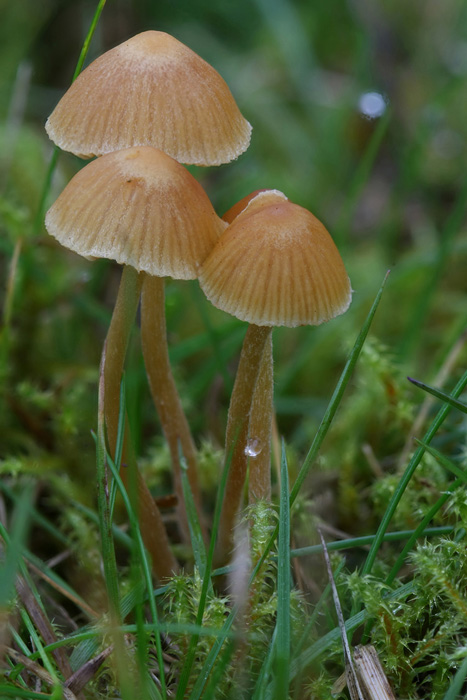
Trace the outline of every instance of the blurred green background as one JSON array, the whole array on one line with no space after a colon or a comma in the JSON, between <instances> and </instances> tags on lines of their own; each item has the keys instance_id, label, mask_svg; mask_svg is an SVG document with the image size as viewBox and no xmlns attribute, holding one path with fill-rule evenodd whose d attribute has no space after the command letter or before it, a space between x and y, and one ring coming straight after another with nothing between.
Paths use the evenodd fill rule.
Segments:
<instances>
[{"instance_id":1,"label":"blurred green background","mask_svg":"<svg viewBox=\"0 0 467 700\"><path fill-rule=\"evenodd\" d=\"M215 169L190 168L207 190L219 214L255 188L276 188L323 220L339 246L355 290L353 305L345 316L321 327L275 330L276 402L279 430L300 454L306 450L350 348L388 267L393 271L373 328L375 342L367 358L367 399L358 440L370 443L383 461L406 441L402 431L395 440L388 415L398 400L420 402L421 396L405 384L404 373L431 381L467 324L467 235L466 216L467 194L467 4L461 0L387 0L329 0L317 3L286 0L188 1L108 0L90 47L87 62L136 33L152 28L169 32L196 51L222 74L254 131L250 149L235 162ZM0 243L3 315L1 368L2 396L0 457L4 474L27 469L35 473L64 468L70 474L90 474L94 467L91 428L95 426L97 367L118 284L119 270L110 262L91 263L64 250L46 234L38 210L53 149L42 125L69 84L97 3L81 0L2 0L0 30L0 74L1 146ZM198 442L208 437L221 446L227 406L245 325L210 307L195 283L169 283L167 297L169 335L175 371ZM156 432L136 331L128 368L128 399L135 438L141 454L147 454ZM71 155L61 154L47 200L50 204L82 162ZM358 404L349 403L347 413L356 415Z\"/></svg>"}]
</instances>

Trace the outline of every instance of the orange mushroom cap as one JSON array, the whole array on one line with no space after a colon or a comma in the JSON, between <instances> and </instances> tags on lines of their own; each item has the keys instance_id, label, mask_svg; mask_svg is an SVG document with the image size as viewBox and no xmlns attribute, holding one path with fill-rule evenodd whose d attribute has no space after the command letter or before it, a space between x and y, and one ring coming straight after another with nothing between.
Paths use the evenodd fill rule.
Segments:
<instances>
[{"instance_id":1,"label":"orange mushroom cap","mask_svg":"<svg viewBox=\"0 0 467 700\"><path fill-rule=\"evenodd\" d=\"M109 258L156 276L171 276L177 279L193 279L197 277L200 266L227 225L216 214L203 188L184 167L164 153L152 147L136 147L109 154L88 164L73 177L46 215L46 228L61 244L84 256Z\"/></svg>"},{"instance_id":2,"label":"orange mushroom cap","mask_svg":"<svg viewBox=\"0 0 467 700\"><path fill-rule=\"evenodd\" d=\"M289 201L281 192L270 190L258 193L238 215L219 240L202 266L199 277L200 284L208 299L217 307L247 322L262 326L279 326L318 325L345 312L351 301L351 285L341 257L331 237L321 222L305 209Z\"/></svg>"},{"instance_id":3,"label":"orange mushroom cap","mask_svg":"<svg viewBox=\"0 0 467 700\"><path fill-rule=\"evenodd\" d=\"M241 114L227 85L217 71L189 48L166 33L155 31L146 31L110 50L98 58L81 73L62 98L47 121L46 128L49 137L62 148L84 158L100 155L132 146L150 145L158 148L182 163L202 165L218 165L235 159L249 146L251 127Z\"/></svg>"}]
</instances>

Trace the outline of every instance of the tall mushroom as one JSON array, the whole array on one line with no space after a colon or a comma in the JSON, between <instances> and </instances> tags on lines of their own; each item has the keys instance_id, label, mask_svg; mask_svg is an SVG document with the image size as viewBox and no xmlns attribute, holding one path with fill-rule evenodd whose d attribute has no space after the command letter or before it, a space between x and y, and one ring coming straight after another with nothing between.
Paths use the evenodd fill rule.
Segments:
<instances>
[{"instance_id":1,"label":"tall mushroom","mask_svg":"<svg viewBox=\"0 0 467 700\"><path fill-rule=\"evenodd\" d=\"M182 279L196 278L199 267L226 226L216 215L204 190L183 166L162 152L152 147L136 147L105 155L84 167L69 183L46 215L46 226L49 232L65 246L84 256L111 258L125 265L118 300L107 338L107 354L105 368L105 410L110 449L114 453L118 426L120 380L129 334L138 302L141 285L141 273L146 273L154 279L170 276ZM163 389L162 401L167 402L167 421L174 423L165 429L180 436L179 421L182 413L177 394L168 383ZM160 577L169 575L175 566L166 542L163 562L156 542L151 552L156 572ZM158 524L142 521L150 545L152 540L151 528ZM142 509L148 505L148 492L140 483L139 490L143 494Z\"/></svg>"},{"instance_id":2,"label":"tall mushroom","mask_svg":"<svg viewBox=\"0 0 467 700\"><path fill-rule=\"evenodd\" d=\"M217 307L249 323L243 346L229 409L225 448L226 458L231 461L223 504L217 547L217 561L225 561L232 548L233 529L240 507L247 466L248 427L253 397L258 385L258 372L265 348L274 326L318 325L346 311L351 301L351 287L343 262L335 245L326 229L310 212L288 200L282 193L273 190L260 193L252 199L223 234L203 265L199 277L200 284L208 299Z\"/></svg>"},{"instance_id":3,"label":"tall mushroom","mask_svg":"<svg viewBox=\"0 0 467 700\"><path fill-rule=\"evenodd\" d=\"M133 146L155 146L181 163L203 165L217 165L237 158L250 144L251 126L242 116L228 87L217 71L186 46L166 33L155 31L146 31L126 41L99 57L81 73L62 98L46 123L46 129L51 139L63 149L86 158ZM164 287L160 280L145 272L142 276L142 298L141 323L143 350L150 387L171 452L179 501L181 497L179 486L179 438L188 464L188 476L200 515L195 447L176 390L168 359L164 305ZM120 296L124 307L135 309L134 300L125 298L133 288L123 276ZM176 403L178 421L175 429L170 413ZM186 515L181 517L182 533L187 537ZM172 396L170 410L167 403L166 393ZM117 332L121 325L116 323Z\"/></svg>"}]
</instances>

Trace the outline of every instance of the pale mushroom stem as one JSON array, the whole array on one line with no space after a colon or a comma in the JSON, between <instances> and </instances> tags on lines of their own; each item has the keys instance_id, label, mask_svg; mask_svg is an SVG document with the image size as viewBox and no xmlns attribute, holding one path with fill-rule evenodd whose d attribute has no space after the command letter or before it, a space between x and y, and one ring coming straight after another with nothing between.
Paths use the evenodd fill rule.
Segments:
<instances>
[{"instance_id":1,"label":"pale mushroom stem","mask_svg":"<svg viewBox=\"0 0 467 700\"><path fill-rule=\"evenodd\" d=\"M141 291L142 277L132 266L124 266L120 286L106 341L106 353L104 369L104 409L108 440L111 456L115 457L120 407L120 384L130 335L138 306ZM128 428L126 424L120 475L131 497L133 490L129 473L136 474L137 483L136 496L133 503L137 513L144 543L151 557L154 572L160 580L168 577L178 570L178 565L170 549L166 531L158 508L146 484L137 469L136 462L128 437Z\"/></svg>"},{"instance_id":2,"label":"pale mushroom stem","mask_svg":"<svg viewBox=\"0 0 467 700\"><path fill-rule=\"evenodd\" d=\"M249 421L255 388L260 367L266 344L272 333L272 327L250 325L245 337L229 409L226 434L225 459L230 461L229 471L223 501L216 550L216 560L219 565L227 560L231 552L233 544L233 531L241 504L246 474L248 457L246 452L248 437Z\"/></svg>"},{"instance_id":3,"label":"pale mushroom stem","mask_svg":"<svg viewBox=\"0 0 467 700\"><path fill-rule=\"evenodd\" d=\"M249 483L248 487L249 503L254 503L260 500L271 501L271 446L273 411L273 370L272 333L266 342L254 393L250 417L248 441L249 463Z\"/></svg>"},{"instance_id":4,"label":"pale mushroom stem","mask_svg":"<svg viewBox=\"0 0 467 700\"><path fill-rule=\"evenodd\" d=\"M181 479L180 447L185 458L187 466L187 474L202 530L204 531L197 472L197 460L196 449L174 380L169 359L166 329L164 279L145 274L142 291L141 316L141 333L143 354L150 388L163 430L170 450L173 467L174 487L177 499L178 520L182 537L186 542L190 542L190 537Z\"/></svg>"}]
</instances>

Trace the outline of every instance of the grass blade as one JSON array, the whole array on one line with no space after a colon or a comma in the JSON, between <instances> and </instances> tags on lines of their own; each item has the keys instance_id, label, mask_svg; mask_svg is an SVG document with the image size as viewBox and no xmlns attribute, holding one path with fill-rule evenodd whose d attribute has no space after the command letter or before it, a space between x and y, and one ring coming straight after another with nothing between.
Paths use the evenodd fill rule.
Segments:
<instances>
[{"instance_id":1,"label":"grass blade","mask_svg":"<svg viewBox=\"0 0 467 700\"><path fill-rule=\"evenodd\" d=\"M416 442L420 445L449 471L456 476L465 483L467 483L467 471L462 469L444 455L437 450L417 439L416 438Z\"/></svg>"},{"instance_id":2,"label":"grass blade","mask_svg":"<svg viewBox=\"0 0 467 700\"><path fill-rule=\"evenodd\" d=\"M278 551L277 595L276 652L275 660L276 664L276 671L274 697L278 700L287 696L289 685L290 639L290 588L291 584L290 569L290 524L288 468L285 450L285 444L283 440L282 445L281 476L280 507L279 522Z\"/></svg>"},{"instance_id":3,"label":"grass blade","mask_svg":"<svg viewBox=\"0 0 467 700\"><path fill-rule=\"evenodd\" d=\"M446 403L453 407L458 409L464 413L467 413L467 404L456 399L442 391L413 378L407 377L408 380L416 386Z\"/></svg>"},{"instance_id":4,"label":"grass blade","mask_svg":"<svg viewBox=\"0 0 467 700\"><path fill-rule=\"evenodd\" d=\"M333 541L327 543L326 547L328 551L336 551L353 548L362 547L372 544L376 535L368 535L359 537ZM290 557L302 557L320 553L324 550L321 544L318 544L291 550ZM417 536L422 537L436 536L453 533L454 526L440 526L436 527L423 529ZM383 541L388 542L398 541L411 538L418 529L416 530L407 530L385 533Z\"/></svg>"}]
</instances>

